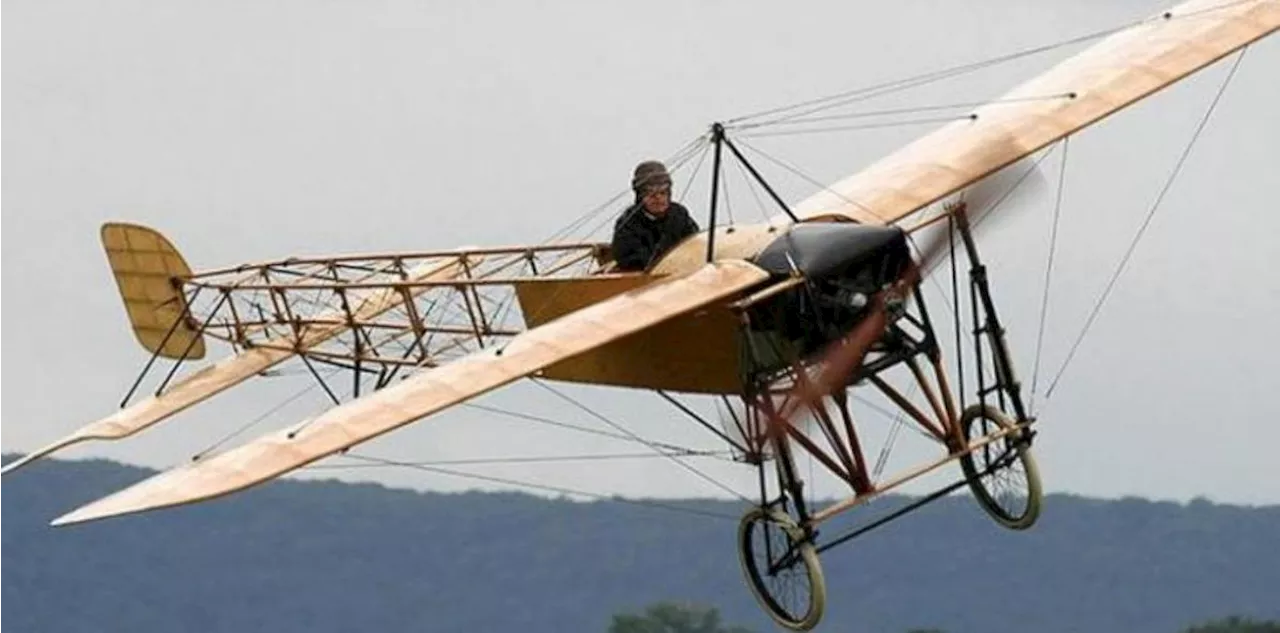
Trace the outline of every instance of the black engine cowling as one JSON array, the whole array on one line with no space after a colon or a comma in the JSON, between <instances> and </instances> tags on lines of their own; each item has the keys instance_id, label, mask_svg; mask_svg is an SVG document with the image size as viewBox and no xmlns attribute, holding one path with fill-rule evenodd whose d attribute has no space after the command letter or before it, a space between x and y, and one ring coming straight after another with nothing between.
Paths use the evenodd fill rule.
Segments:
<instances>
[{"instance_id":1,"label":"black engine cowling","mask_svg":"<svg viewBox=\"0 0 1280 633\"><path fill-rule=\"evenodd\" d=\"M898 227L870 226L852 223L823 223L800 223L765 248L753 259L753 263L774 275L790 276L797 271L809 281L756 306L751 313L753 329L774 331L799 345L801 353L807 355L851 329L865 313L871 296L900 277L911 260L905 233Z\"/></svg>"}]
</instances>

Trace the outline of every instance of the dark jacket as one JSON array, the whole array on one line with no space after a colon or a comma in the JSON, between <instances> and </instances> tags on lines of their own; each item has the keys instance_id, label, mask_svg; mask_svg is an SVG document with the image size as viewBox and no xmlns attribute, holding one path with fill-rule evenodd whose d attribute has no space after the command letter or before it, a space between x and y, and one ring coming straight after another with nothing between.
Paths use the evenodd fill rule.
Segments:
<instances>
[{"instance_id":1,"label":"dark jacket","mask_svg":"<svg viewBox=\"0 0 1280 633\"><path fill-rule=\"evenodd\" d=\"M684 238L699 231L698 225L691 217L686 208L675 202L671 203L665 215L659 219L653 219L644 210L642 204L637 202L627 209L616 222L612 242L612 250L619 269L626 271L644 270L651 263Z\"/></svg>"}]
</instances>

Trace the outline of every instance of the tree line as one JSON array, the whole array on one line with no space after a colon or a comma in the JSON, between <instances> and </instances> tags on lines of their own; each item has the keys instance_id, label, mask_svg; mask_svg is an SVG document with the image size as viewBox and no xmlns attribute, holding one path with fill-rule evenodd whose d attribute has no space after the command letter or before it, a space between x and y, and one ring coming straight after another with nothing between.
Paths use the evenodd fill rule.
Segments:
<instances>
[{"instance_id":1,"label":"tree line","mask_svg":"<svg viewBox=\"0 0 1280 633\"><path fill-rule=\"evenodd\" d=\"M753 629L725 622L717 608L702 605L671 602L660 602L648 606L639 613L626 612L614 614L607 633L755 633ZM1175 633L1280 633L1280 621L1266 620L1256 620L1246 617L1234 615L1223 618L1191 625ZM945 629L931 629L911 629L905 633L946 633Z\"/></svg>"}]
</instances>

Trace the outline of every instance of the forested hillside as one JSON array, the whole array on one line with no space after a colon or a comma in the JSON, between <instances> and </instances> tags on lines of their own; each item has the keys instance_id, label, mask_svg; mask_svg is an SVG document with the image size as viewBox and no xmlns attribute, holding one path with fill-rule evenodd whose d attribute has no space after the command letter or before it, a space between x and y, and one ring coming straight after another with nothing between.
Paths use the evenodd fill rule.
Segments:
<instances>
[{"instance_id":1,"label":"forested hillside","mask_svg":"<svg viewBox=\"0 0 1280 633\"><path fill-rule=\"evenodd\" d=\"M3 481L3 565L4 623L10 631L229 631L520 631L525 632L608 631L615 615L667 601L718 608L723 621L761 632L774 629L752 600L739 572L734 545L738 504L703 500L679 503L722 518L609 501L582 503L515 494L431 494L333 482L279 482L209 504L65 528L49 528L47 522L72 507L149 475L147 471L104 461L73 462L52 460L8 476ZM1249 508L1198 502L1183 505L1132 499L1109 501L1050 495L1039 525L1024 534L999 530L966 496L944 499L905 519L824 555L831 600L822 630L903 632L915 628L959 633L1104 631L1175 633L1193 624L1234 615L1262 619L1280 618L1280 507Z\"/></svg>"}]
</instances>

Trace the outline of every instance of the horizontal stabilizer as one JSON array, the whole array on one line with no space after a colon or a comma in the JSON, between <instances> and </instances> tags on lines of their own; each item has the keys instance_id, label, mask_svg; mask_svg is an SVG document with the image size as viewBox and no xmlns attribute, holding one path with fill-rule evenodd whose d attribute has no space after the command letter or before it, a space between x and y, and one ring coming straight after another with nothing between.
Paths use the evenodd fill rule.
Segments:
<instances>
[{"instance_id":1,"label":"horizontal stabilizer","mask_svg":"<svg viewBox=\"0 0 1280 633\"><path fill-rule=\"evenodd\" d=\"M114 440L128 437L237 384L293 355L292 352L276 349L253 349L205 367L173 385L159 396L151 396L98 421L85 426L66 437L4 466L0 474L7 474L35 460L81 442L96 440Z\"/></svg>"},{"instance_id":2,"label":"horizontal stabilizer","mask_svg":"<svg viewBox=\"0 0 1280 633\"><path fill-rule=\"evenodd\" d=\"M348 329L346 325L311 326L303 331L297 342L281 337L266 340L264 344L207 366L175 383L159 395L154 395L80 429L66 437L5 466L0 474L7 474L35 460L72 445L91 440L115 440L130 436L209 398L306 350L318 345ZM403 303L402 296L393 288L376 290L354 310L354 319L369 319ZM454 259L444 263L435 264L413 273L409 279L417 281L438 281L456 278L463 272L462 259ZM472 257L469 261L474 264L476 258Z\"/></svg>"},{"instance_id":3,"label":"horizontal stabilizer","mask_svg":"<svg viewBox=\"0 0 1280 633\"><path fill-rule=\"evenodd\" d=\"M221 496L253 486L529 375L552 364L628 336L682 314L727 299L768 279L768 273L743 261L725 261L707 265L686 276L661 279L649 285L614 296L516 336L501 348L480 351L448 364L422 372L394 385L334 408L297 429L275 432L245 445L165 472L57 518L52 524L63 525L189 503Z\"/></svg>"}]
</instances>

